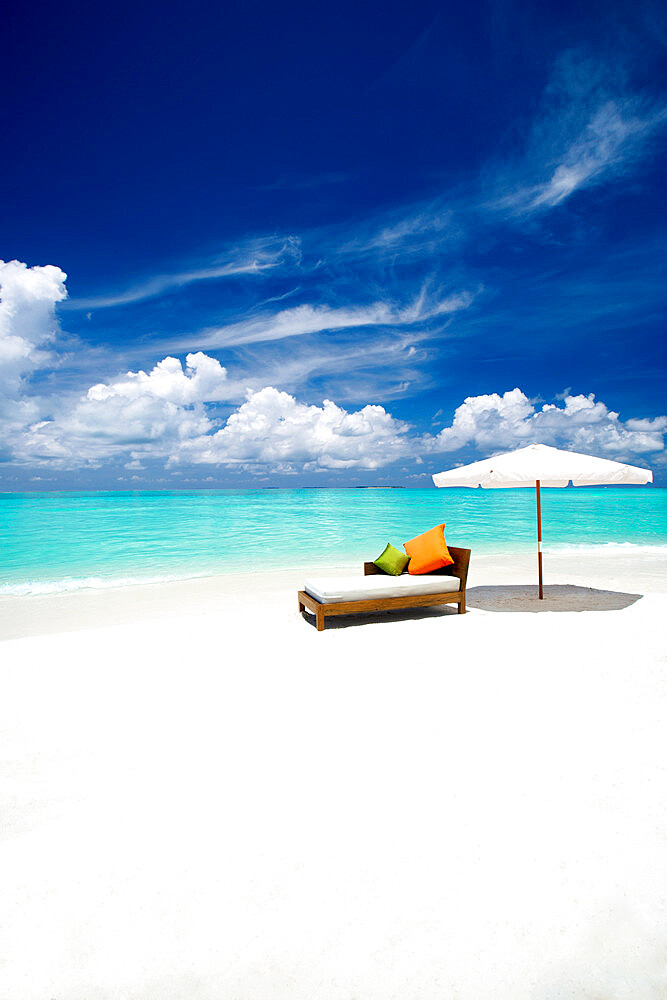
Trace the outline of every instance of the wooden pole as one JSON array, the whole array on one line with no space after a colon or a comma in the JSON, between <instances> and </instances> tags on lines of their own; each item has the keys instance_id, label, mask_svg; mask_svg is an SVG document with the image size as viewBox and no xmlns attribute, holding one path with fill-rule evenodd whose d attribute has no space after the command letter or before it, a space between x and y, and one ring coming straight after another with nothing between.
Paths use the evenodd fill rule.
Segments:
<instances>
[{"instance_id":1,"label":"wooden pole","mask_svg":"<svg viewBox=\"0 0 667 1000\"><path fill-rule=\"evenodd\" d=\"M536 480L537 519L538 562L539 594L538 592L539 599L543 599L543 586L542 563L542 545L541 522L541 487L540 480Z\"/></svg>"}]
</instances>

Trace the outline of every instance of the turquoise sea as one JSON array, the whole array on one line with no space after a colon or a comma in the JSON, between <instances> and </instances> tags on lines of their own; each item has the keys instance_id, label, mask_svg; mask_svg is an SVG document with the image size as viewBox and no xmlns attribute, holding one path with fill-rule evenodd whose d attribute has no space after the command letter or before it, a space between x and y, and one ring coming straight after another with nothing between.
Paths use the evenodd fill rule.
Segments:
<instances>
[{"instance_id":1,"label":"turquoise sea","mask_svg":"<svg viewBox=\"0 0 667 1000\"><path fill-rule=\"evenodd\" d=\"M33 594L246 571L312 566L338 566L375 558L389 540L396 546L444 520L447 541L487 553L535 549L535 490L430 489L300 489L296 490L0 493L0 594ZM546 550L567 547L667 547L667 490L650 487L574 488L542 490L543 539Z\"/></svg>"}]
</instances>

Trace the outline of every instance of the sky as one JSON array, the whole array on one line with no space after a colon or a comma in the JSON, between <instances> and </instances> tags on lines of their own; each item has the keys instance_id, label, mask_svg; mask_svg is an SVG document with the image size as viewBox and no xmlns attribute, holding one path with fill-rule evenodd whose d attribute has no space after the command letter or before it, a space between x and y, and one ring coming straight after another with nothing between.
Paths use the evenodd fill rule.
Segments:
<instances>
[{"instance_id":1,"label":"sky","mask_svg":"<svg viewBox=\"0 0 667 1000\"><path fill-rule=\"evenodd\" d=\"M476 2L202 3L14 4L4 15L0 46L6 89L0 112L0 490L220 488L383 485L430 486L432 473L536 441L653 468L656 483L667 486L665 358L667 211L664 192L667 139L667 8L656 2Z\"/></svg>"}]
</instances>

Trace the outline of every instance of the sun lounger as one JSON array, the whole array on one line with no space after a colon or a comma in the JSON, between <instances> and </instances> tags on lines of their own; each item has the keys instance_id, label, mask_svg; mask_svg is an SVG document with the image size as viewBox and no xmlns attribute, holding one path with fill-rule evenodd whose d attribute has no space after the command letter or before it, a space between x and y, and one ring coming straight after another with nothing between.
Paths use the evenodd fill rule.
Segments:
<instances>
[{"instance_id":1,"label":"sun lounger","mask_svg":"<svg viewBox=\"0 0 667 1000\"><path fill-rule=\"evenodd\" d=\"M454 548L450 546L449 551L454 561L453 565L428 574L410 576L406 571L399 576L391 576L383 573L372 563L364 563L364 576L306 579L303 590L298 593L299 612L303 613L306 608L315 614L317 631L323 630L326 616L385 611L402 608L431 606L456 602L460 614L465 613L465 591L470 553L468 549Z\"/></svg>"}]
</instances>

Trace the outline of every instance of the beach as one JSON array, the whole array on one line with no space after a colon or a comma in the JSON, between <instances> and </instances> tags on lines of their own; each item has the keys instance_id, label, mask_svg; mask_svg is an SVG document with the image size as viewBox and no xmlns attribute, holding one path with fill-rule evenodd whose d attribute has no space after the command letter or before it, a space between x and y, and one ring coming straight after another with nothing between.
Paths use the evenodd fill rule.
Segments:
<instances>
[{"instance_id":1,"label":"beach","mask_svg":"<svg viewBox=\"0 0 667 1000\"><path fill-rule=\"evenodd\" d=\"M471 563L467 615L448 608L338 619L320 633L297 612L296 592L308 568L0 599L4 783L2 996L16 1000L187 998L460 998L464 1000L663 997L665 989L665 611L667 604L664 555L602 550L547 554L544 602L536 601L535 558L482 555Z\"/></svg>"},{"instance_id":2,"label":"beach","mask_svg":"<svg viewBox=\"0 0 667 1000\"><path fill-rule=\"evenodd\" d=\"M0 1000L667 1000L667 409L665 405L667 10L655 0L625 3L153 3L10 5L2 21L4 73L0 338Z\"/></svg>"}]
</instances>

